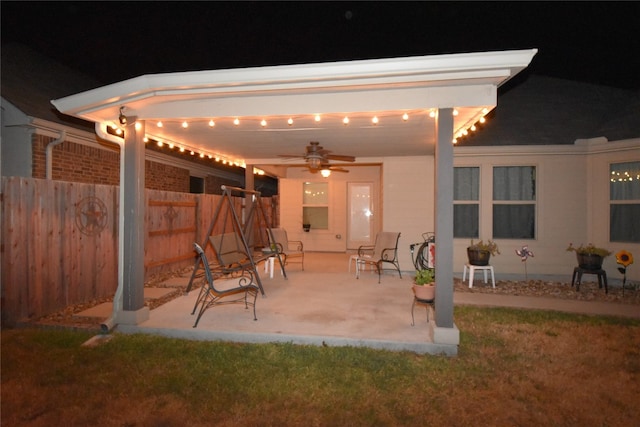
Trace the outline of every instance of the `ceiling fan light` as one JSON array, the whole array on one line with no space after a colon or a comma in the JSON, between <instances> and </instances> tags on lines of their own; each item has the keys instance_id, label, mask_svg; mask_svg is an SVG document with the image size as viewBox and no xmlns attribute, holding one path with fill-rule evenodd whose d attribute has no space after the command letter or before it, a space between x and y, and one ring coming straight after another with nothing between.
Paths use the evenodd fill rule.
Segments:
<instances>
[{"instance_id":1,"label":"ceiling fan light","mask_svg":"<svg viewBox=\"0 0 640 427\"><path fill-rule=\"evenodd\" d=\"M311 169L319 169L321 166L321 159L312 157L312 158L307 159L309 160L309 165Z\"/></svg>"},{"instance_id":2,"label":"ceiling fan light","mask_svg":"<svg viewBox=\"0 0 640 427\"><path fill-rule=\"evenodd\" d=\"M325 178L327 178L331 175L331 171L328 169L322 169L321 171L321 175Z\"/></svg>"}]
</instances>

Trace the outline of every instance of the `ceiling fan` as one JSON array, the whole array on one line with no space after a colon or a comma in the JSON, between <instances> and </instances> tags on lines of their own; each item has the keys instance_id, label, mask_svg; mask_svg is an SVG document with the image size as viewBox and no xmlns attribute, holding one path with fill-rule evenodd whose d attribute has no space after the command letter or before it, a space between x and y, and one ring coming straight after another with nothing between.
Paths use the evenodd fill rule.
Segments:
<instances>
[{"instance_id":1,"label":"ceiling fan","mask_svg":"<svg viewBox=\"0 0 640 427\"><path fill-rule=\"evenodd\" d=\"M320 172L324 175L327 173L324 171L340 172L347 173L350 171L339 166L335 166L328 163L322 163L320 167L318 168L313 169L309 166L308 168L309 172L314 173Z\"/></svg>"},{"instance_id":2,"label":"ceiling fan","mask_svg":"<svg viewBox=\"0 0 640 427\"><path fill-rule=\"evenodd\" d=\"M306 152L302 155L279 155L279 157L292 158L302 158L307 162L309 170L312 172L316 172L320 170L329 170L341 172L348 172L348 171L339 167L333 166L329 163L329 160L335 160L349 162L354 162L356 157L344 155L331 154L331 151L325 149L316 141L311 141L309 146L306 147Z\"/></svg>"}]
</instances>

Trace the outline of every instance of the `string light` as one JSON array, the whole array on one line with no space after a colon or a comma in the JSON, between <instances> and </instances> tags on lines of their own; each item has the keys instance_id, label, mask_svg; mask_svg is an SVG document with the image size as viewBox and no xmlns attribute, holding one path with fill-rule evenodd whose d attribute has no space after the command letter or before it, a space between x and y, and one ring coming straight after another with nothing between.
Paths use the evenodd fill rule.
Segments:
<instances>
[{"instance_id":1,"label":"string light","mask_svg":"<svg viewBox=\"0 0 640 427\"><path fill-rule=\"evenodd\" d=\"M144 136L144 142L155 141L158 147L162 147L167 146L171 149L177 147L181 153L188 152L194 157L197 153L200 158L208 158L217 162L223 161L224 164L246 167L244 162L236 160L229 160L217 154L212 154L185 146L167 141L163 141L151 135L151 140L148 136ZM483 114L477 119L476 123L470 122L458 131L452 140L452 144L456 144L460 138L468 135L470 131L478 131L477 123L483 124L487 121ZM116 124L109 124L114 132L122 137L124 131ZM438 108L433 108L428 110L427 114L432 118L437 117ZM380 123L380 117L377 115L373 115L370 120L374 126ZM213 118L205 121L211 129L217 125ZM186 120L179 122L181 127L186 130L191 124ZM313 114L313 120L318 124L322 119L321 114ZM341 121L345 126L350 124L351 119L347 116L344 116ZM288 126L294 126L294 121L293 117L288 117L286 121ZM268 122L266 118L262 118L259 122L262 127L268 126ZM235 117L232 123L236 126L240 126L240 117ZM409 118L408 112L402 113L402 120L406 122ZM155 125L160 128L165 127L165 124L159 119ZM459 113L458 109L453 109L452 114L456 117ZM489 109L485 108L481 111L484 114L488 113ZM138 122L135 127L139 127ZM329 117L337 117L329 115Z\"/></svg>"}]
</instances>

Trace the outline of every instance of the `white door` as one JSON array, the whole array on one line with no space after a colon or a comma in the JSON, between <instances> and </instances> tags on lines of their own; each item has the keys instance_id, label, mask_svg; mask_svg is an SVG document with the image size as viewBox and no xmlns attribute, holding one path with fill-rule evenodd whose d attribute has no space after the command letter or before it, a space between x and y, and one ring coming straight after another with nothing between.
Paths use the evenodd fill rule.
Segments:
<instances>
[{"instance_id":1,"label":"white door","mask_svg":"<svg viewBox=\"0 0 640 427\"><path fill-rule=\"evenodd\" d=\"M348 191L347 198L348 202L347 211L349 217L347 222L348 227L347 249L356 249L362 245L373 245L375 236L374 233L374 187L372 182L357 183L348 183Z\"/></svg>"}]
</instances>

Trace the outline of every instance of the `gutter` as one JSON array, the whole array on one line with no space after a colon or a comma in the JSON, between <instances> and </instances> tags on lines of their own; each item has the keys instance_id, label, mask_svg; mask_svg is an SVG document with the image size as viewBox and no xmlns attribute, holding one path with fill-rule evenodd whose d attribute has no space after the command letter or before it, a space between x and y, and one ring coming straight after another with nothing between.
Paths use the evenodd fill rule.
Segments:
<instances>
[{"instance_id":1,"label":"gutter","mask_svg":"<svg viewBox=\"0 0 640 427\"><path fill-rule=\"evenodd\" d=\"M121 212L119 215L119 235L118 284L116 292L113 299L112 315L100 324L101 334L107 334L117 326L117 320L118 314L122 311L123 303L124 271L123 273L123 251L122 244L123 238L122 233L124 229L124 217ZM120 183L123 183L124 163L124 156L121 154L124 147L124 142L122 139L110 134L106 131L106 125L96 122L95 125L95 131L98 137L117 144L121 147L120 178ZM124 191L120 190L120 206L123 206Z\"/></svg>"},{"instance_id":2,"label":"gutter","mask_svg":"<svg viewBox=\"0 0 640 427\"><path fill-rule=\"evenodd\" d=\"M60 144L65 141L66 135L66 130L62 130L58 138L51 142L46 146L45 159L46 157L46 179L51 181L52 177L52 152L54 147Z\"/></svg>"}]
</instances>

